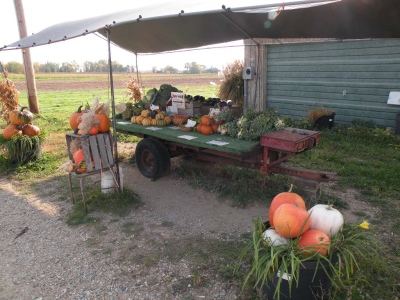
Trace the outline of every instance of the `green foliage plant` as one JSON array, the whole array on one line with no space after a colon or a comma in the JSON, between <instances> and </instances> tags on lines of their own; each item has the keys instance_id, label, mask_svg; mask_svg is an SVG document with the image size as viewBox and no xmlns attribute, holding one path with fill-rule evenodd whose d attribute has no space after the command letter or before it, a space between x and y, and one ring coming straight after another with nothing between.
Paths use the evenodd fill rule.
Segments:
<instances>
[{"instance_id":1,"label":"green foliage plant","mask_svg":"<svg viewBox=\"0 0 400 300\"><path fill-rule=\"evenodd\" d=\"M282 282L284 279L288 280L289 290L292 295L301 275L300 270L304 262L313 261L316 263L314 278L318 268L322 268L336 289L344 289L353 278L355 271L359 269L362 262L377 259L380 253L379 244L369 230L369 224L365 221L360 224L345 224L339 232L332 237L327 257L323 256L318 253L306 256L298 246L299 237L291 240L289 244L275 246L270 244L262 235L269 225L259 220L254 220L254 229L251 239L245 247L239 259L240 263L237 265L240 267L245 259L250 259L251 263L249 270L244 280L243 287L252 282L254 288L262 289L265 285L271 288L271 281L274 276L278 277L274 293L274 298L280 299L281 295L280 291ZM238 268L234 270L237 272Z\"/></svg>"}]
</instances>

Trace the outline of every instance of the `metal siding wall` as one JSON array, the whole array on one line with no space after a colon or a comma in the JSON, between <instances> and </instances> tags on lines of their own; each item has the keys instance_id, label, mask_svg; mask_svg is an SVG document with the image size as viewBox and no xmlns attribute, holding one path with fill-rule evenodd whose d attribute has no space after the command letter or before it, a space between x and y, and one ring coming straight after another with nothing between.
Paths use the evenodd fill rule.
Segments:
<instances>
[{"instance_id":1,"label":"metal siding wall","mask_svg":"<svg viewBox=\"0 0 400 300\"><path fill-rule=\"evenodd\" d=\"M296 118L306 118L308 110L316 106L323 105L336 111L335 122L344 124L356 119L366 121L374 121L377 125L394 128L397 114L400 110L400 106L387 105L389 91L400 91L400 40L380 40L378 41L356 41L269 45L267 53L267 107L272 107L281 115Z\"/></svg>"}]
</instances>

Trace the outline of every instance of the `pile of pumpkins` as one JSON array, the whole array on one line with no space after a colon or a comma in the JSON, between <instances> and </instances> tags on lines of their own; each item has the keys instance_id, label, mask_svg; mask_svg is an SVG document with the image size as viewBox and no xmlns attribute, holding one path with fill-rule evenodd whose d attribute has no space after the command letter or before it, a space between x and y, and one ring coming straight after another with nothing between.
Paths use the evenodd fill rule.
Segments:
<instances>
[{"instance_id":1,"label":"pile of pumpkins","mask_svg":"<svg viewBox=\"0 0 400 300\"><path fill-rule=\"evenodd\" d=\"M136 124L147 126L164 126L168 125L172 123L172 119L163 111L159 109L155 110L142 110L141 114L138 116L133 116L131 119L131 123Z\"/></svg>"},{"instance_id":2,"label":"pile of pumpkins","mask_svg":"<svg viewBox=\"0 0 400 300\"><path fill-rule=\"evenodd\" d=\"M293 185L288 192L283 192L275 196L272 201L269 210L269 221L270 227L263 232L263 237L269 246L277 246L290 243L294 241L305 256L309 256L317 253L324 256L327 256L332 237L339 232L344 223L343 215L331 205L317 204L307 211L304 199L299 195L292 191Z\"/></svg>"},{"instance_id":3,"label":"pile of pumpkins","mask_svg":"<svg viewBox=\"0 0 400 300\"><path fill-rule=\"evenodd\" d=\"M19 110L13 110L9 112L8 118L9 124L4 128L3 132L3 136L5 140L11 140L12 137L18 135L26 135L30 137L40 135L40 128L32 123L33 119L33 113L29 111L27 107L23 107Z\"/></svg>"},{"instance_id":4,"label":"pile of pumpkins","mask_svg":"<svg viewBox=\"0 0 400 300\"><path fill-rule=\"evenodd\" d=\"M111 121L109 117L109 116L104 113L96 113L95 115L98 122L97 124L92 126L88 132L89 135L95 135L99 133L105 133L109 131L111 125ZM82 110L82 106L80 106L77 111L73 112L70 117L69 123L71 128L74 132L76 134L83 135L82 131L78 128L80 123L81 123L83 114L86 112Z\"/></svg>"},{"instance_id":5,"label":"pile of pumpkins","mask_svg":"<svg viewBox=\"0 0 400 300\"><path fill-rule=\"evenodd\" d=\"M219 132L218 131L218 127L224 122L220 121L218 123L215 119L215 118L209 116L209 115L205 115L201 117L200 122L196 127L195 129L196 131L205 135L208 135Z\"/></svg>"}]
</instances>

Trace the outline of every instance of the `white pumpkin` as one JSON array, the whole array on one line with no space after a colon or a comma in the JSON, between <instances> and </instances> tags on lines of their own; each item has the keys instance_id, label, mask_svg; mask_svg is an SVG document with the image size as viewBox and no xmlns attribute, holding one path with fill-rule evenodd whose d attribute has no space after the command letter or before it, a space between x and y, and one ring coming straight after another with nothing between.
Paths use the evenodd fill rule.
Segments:
<instances>
[{"instance_id":1,"label":"white pumpkin","mask_svg":"<svg viewBox=\"0 0 400 300\"><path fill-rule=\"evenodd\" d=\"M277 246L281 245L288 244L290 243L290 239L284 237L279 234L275 229L269 228L263 232L263 237L269 246Z\"/></svg>"},{"instance_id":2,"label":"white pumpkin","mask_svg":"<svg viewBox=\"0 0 400 300\"><path fill-rule=\"evenodd\" d=\"M344 219L343 216L337 209L333 208L333 205L317 204L308 210L310 217L310 230L320 230L326 234L330 237L334 236L342 227L344 223Z\"/></svg>"}]
</instances>

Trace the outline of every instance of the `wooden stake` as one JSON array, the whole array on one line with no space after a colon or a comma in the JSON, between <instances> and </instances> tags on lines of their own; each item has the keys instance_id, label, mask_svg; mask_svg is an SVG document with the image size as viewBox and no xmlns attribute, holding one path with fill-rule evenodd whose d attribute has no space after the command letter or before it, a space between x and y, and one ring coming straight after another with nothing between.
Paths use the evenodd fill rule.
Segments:
<instances>
[{"instance_id":1,"label":"wooden stake","mask_svg":"<svg viewBox=\"0 0 400 300\"><path fill-rule=\"evenodd\" d=\"M39 108L37 96L36 85L35 81L33 65L31 59L29 47L22 50L24 66L28 98L29 108L31 112L35 114L39 113ZM27 32L24 13L23 7L22 0L14 0L14 4L17 18L20 36L21 39L27 37Z\"/></svg>"}]
</instances>

